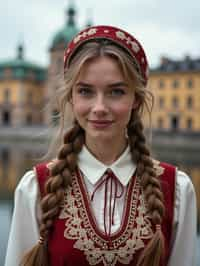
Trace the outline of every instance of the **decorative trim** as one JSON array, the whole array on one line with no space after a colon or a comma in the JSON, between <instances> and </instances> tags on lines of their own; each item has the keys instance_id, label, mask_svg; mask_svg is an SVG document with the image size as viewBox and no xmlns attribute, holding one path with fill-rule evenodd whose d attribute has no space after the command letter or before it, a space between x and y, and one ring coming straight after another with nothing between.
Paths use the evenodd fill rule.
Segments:
<instances>
[{"instance_id":1,"label":"decorative trim","mask_svg":"<svg viewBox=\"0 0 200 266\"><path fill-rule=\"evenodd\" d=\"M97 25L99 26L90 27L85 29L77 34L68 44L65 50L64 55L64 69L67 69L69 66L71 57L80 45L90 40L105 39L111 40L111 41L124 48L132 56L133 60L137 67L137 71L141 74L143 80L142 81L146 87L149 75L147 58L145 54L144 50L142 46L136 38L127 32L121 29L115 27L103 25Z\"/></svg>"},{"instance_id":2,"label":"decorative trim","mask_svg":"<svg viewBox=\"0 0 200 266\"><path fill-rule=\"evenodd\" d=\"M87 191L82 191L80 184L80 180L78 180L78 175L73 175L72 182L72 186L68 187L65 192L64 201L61 212L58 219L64 219L66 220L65 224L66 228L64 232L64 238L76 240L74 244L74 248L78 249L84 252L84 253L89 265L96 265L102 262L104 266L115 266L119 262L122 264L129 264L133 259L134 254L145 246L145 241L150 240L153 235L153 231L150 218L147 214L144 198L137 176L134 180L132 188L129 183L129 192L130 200L126 200L128 216L124 220L123 230L118 234L113 234L113 238L111 235L111 241L105 237L101 236L91 222L90 215L90 210L86 208L83 194Z\"/></svg>"},{"instance_id":3,"label":"decorative trim","mask_svg":"<svg viewBox=\"0 0 200 266\"><path fill-rule=\"evenodd\" d=\"M160 165L160 161L153 159L152 159L154 170L156 171L156 175L159 176L163 174L165 169L163 169L165 168Z\"/></svg>"}]
</instances>

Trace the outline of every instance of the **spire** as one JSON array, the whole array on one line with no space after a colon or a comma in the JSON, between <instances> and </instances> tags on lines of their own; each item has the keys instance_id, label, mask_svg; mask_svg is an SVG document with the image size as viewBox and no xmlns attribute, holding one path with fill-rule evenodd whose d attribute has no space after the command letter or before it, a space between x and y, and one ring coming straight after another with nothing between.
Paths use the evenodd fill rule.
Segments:
<instances>
[{"instance_id":1,"label":"spire","mask_svg":"<svg viewBox=\"0 0 200 266\"><path fill-rule=\"evenodd\" d=\"M87 16L86 27L91 27L93 25L92 14L92 13L91 9L88 9L87 12Z\"/></svg>"},{"instance_id":2,"label":"spire","mask_svg":"<svg viewBox=\"0 0 200 266\"><path fill-rule=\"evenodd\" d=\"M19 44L17 48L17 58L21 60L25 59L24 58L24 46L21 44Z\"/></svg>"},{"instance_id":3,"label":"spire","mask_svg":"<svg viewBox=\"0 0 200 266\"><path fill-rule=\"evenodd\" d=\"M76 12L74 4L74 2L75 1L71 0L69 1L69 5L66 11L67 17L67 25L70 26L74 26L75 24L75 18Z\"/></svg>"}]
</instances>

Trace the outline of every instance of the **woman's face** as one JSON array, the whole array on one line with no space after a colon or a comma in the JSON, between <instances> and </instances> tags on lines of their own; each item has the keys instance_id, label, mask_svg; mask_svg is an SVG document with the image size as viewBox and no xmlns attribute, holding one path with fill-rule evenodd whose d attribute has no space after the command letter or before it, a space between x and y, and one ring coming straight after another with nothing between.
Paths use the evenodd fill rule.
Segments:
<instances>
[{"instance_id":1,"label":"woman's face","mask_svg":"<svg viewBox=\"0 0 200 266\"><path fill-rule=\"evenodd\" d=\"M116 60L112 58L104 56L104 57L95 58L85 63L74 85L72 92L72 106L75 117L81 127L85 130L86 144L97 141L110 144L120 143L120 141L124 142L126 135L126 128L130 118L132 110L138 106L135 97L134 89L129 87L124 78L120 68Z\"/></svg>"}]
</instances>

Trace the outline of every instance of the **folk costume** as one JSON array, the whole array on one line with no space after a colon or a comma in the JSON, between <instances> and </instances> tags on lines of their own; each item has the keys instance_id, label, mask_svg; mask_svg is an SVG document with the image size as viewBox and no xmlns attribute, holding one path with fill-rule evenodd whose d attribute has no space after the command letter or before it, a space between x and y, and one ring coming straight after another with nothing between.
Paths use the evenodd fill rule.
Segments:
<instances>
[{"instance_id":1,"label":"folk costume","mask_svg":"<svg viewBox=\"0 0 200 266\"><path fill-rule=\"evenodd\" d=\"M145 211L145 206L140 186L137 179L134 175L136 167L132 162L129 147L125 151L118 160L108 167L100 162L84 147L79 156L78 171L74 177L72 186L66 190L65 201L49 239L49 250L53 266L70 265L121 265L134 265L138 255L143 247L150 239L154 230L151 221ZM165 237L166 251L165 265L172 266L194 266L196 229L196 208L194 188L188 176L170 165L154 162L164 190L167 214L161 226ZM15 205L5 266L18 265L23 253L32 247L39 238L38 225L40 218L40 208L39 204L44 181L48 173L48 167L43 164L37 166L35 170L27 172L20 182L15 193ZM111 236L105 232L104 217L109 228L109 216L104 214L105 202L105 183L98 188L99 184L106 175L109 168L118 180L118 196L123 195L115 200L114 223L111 223ZM107 213L109 208L113 209L114 199L114 190L111 204L107 203ZM92 194L97 189L92 201L90 201ZM112 185L110 179L108 186Z\"/></svg>"},{"instance_id":2,"label":"folk costume","mask_svg":"<svg viewBox=\"0 0 200 266\"><path fill-rule=\"evenodd\" d=\"M147 212L142 188L140 184L140 177L136 175L136 166L132 160L129 144L126 149L116 161L110 165L106 165L96 159L85 146L78 155L77 168L72 177L72 184L66 188L64 200L59 215L56 219L48 237L48 249L51 266L77 265L86 266L92 265L107 266L136 265L141 252L151 239L156 230L162 230L165 241L165 257L160 266L194 266L196 229L196 206L194 189L189 177L184 173L178 170L173 166L153 160L154 168L161 184L166 212L162 224L154 226ZM44 184L49 174L51 163L37 165L33 171L29 171L21 180L15 192L15 206L12 223L5 266L18 265L24 253L32 247L39 239L38 225L41 218L40 201L44 194ZM139 42L128 33L118 28L107 26L96 26L83 30L70 42L65 52L64 59L65 71L67 69L74 55L84 42L96 39L105 39L113 42L128 52L133 59L136 69L141 76L143 85L146 86L148 78L148 65L145 53Z\"/></svg>"}]
</instances>

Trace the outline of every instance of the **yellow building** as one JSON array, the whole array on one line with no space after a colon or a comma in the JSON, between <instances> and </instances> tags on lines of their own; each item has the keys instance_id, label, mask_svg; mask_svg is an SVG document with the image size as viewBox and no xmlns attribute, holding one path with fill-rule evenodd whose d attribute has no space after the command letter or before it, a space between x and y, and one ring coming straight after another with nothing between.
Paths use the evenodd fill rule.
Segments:
<instances>
[{"instance_id":1,"label":"yellow building","mask_svg":"<svg viewBox=\"0 0 200 266\"><path fill-rule=\"evenodd\" d=\"M154 129L176 131L185 131L200 132L200 59L192 59L187 56L181 61L176 61L166 58L162 58L160 65L156 68L151 70L149 86L155 97L155 103L153 113L152 125Z\"/></svg>"},{"instance_id":2,"label":"yellow building","mask_svg":"<svg viewBox=\"0 0 200 266\"><path fill-rule=\"evenodd\" d=\"M15 59L3 62L0 62L0 126L22 126L42 124L44 119L43 118L44 97L45 91L46 69L32 63L24 59L24 53L23 46L20 45L17 50L17 56Z\"/></svg>"}]
</instances>

